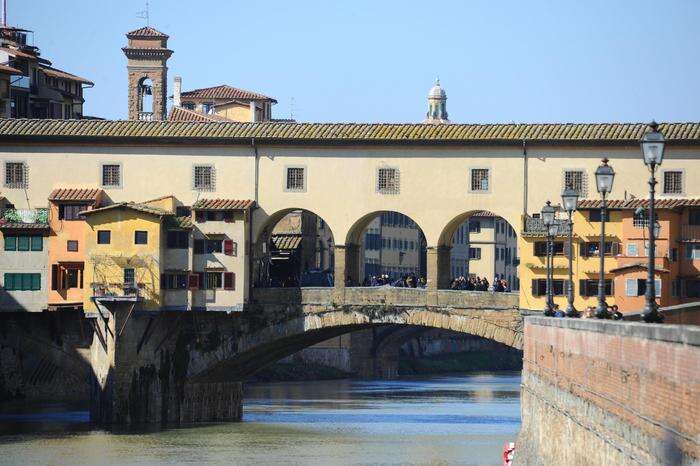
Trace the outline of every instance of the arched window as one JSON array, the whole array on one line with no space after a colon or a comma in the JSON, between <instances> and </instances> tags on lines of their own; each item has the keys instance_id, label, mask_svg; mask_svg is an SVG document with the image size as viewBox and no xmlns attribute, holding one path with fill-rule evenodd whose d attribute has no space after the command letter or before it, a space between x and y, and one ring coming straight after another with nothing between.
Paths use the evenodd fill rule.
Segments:
<instances>
[{"instance_id":1,"label":"arched window","mask_svg":"<svg viewBox=\"0 0 700 466\"><path fill-rule=\"evenodd\" d=\"M154 110L153 88L152 79L145 77L139 81L138 88L138 104L139 120L145 121L149 121L153 120Z\"/></svg>"}]
</instances>

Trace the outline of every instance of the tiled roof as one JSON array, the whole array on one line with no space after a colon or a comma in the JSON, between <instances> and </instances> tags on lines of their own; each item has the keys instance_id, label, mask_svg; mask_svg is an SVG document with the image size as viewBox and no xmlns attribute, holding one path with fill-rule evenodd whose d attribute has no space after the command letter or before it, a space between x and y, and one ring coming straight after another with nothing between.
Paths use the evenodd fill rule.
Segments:
<instances>
[{"instance_id":1,"label":"tiled roof","mask_svg":"<svg viewBox=\"0 0 700 466\"><path fill-rule=\"evenodd\" d=\"M12 67L5 65L1 65L0 63L0 73L15 75L22 75L23 73L22 71Z\"/></svg>"},{"instance_id":2,"label":"tiled roof","mask_svg":"<svg viewBox=\"0 0 700 466\"><path fill-rule=\"evenodd\" d=\"M254 201L250 200L219 199L199 199L192 207L192 209L201 210L244 210L249 209L254 205Z\"/></svg>"},{"instance_id":3,"label":"tiled roof","mask_svg":"<svg viewBox=\"0 0 700 466\"><path fill-rule=\"evenodd\" d=\"M4 219L0 219L0 229L7 230L38 230L49 229L49 225L46 223L34 223L12 222L8 221Z\"/></svg>"},{"instance_id":4,"label":"tiled roof","mask_svg":"<svg viewBox=\"0 0 700 466\"><path fill-rule=\"evenodd\" d=\"M90 85L94 85L94 83L89 80L58 69L52 67L46 66L42 66L41 68L43 72L46 76L69 80Z\"/></svg>"},{"instance_id":5,"label":"tiled roof","mask_svg":"<svg viewBox=\"0 0 700 466\"><path fill-rule=\"evenodd\" d=\"M664 198L655 200L655 208L668 209L686 207L700 206L700 198ZM606 207L609 209L626 209L649 208L649 199L629 199L627 200L607 200ZM578 209L597 209L602 207L602 200L598 199L585 199L578 202Z\"/></svg>"},{"instance_id":6,"label":"tiled roof","mask_svg":"<svg viewBox=\"0 0 700 466\"><path fill-rule=\"evenodd\" d=\"M168 38L168 35L157 30L149 26L147 26L129 32L125 35L128 37L151 37Z\"/></svg>"},{"instance_id":7,"label":"tiled roof","mask_svg":"<svg viewBox=\"0 0 700 466\"><path fill-rule=\"evenodd\" d=\"M172 215L172 213L163 209L144 204L131 202L122 202L114 204L108 206L81 212L82 215L89 215L100 212L108 211L110 210L124 208L146 213L157 216L163 216Z\"/></svg>"},{"instance_id":8,"label":"tiled roof","mask_svg":"<svg viewBox=\"0 0 700 466\"><path fill-rule=\"evenodd\" d=\"M0 51L6 52L11 56L28 59L29 60L36 60L40 63L51 65L51 62L35 54L30 53L19 50L14 48L6 47L0 47Z\"/></svg>"},{"instance_id":9,"label":"tiled roof","mask_svg":"<svg viewBox=\"0 0 700 466\"><path fill-rule=\"evenodd\" d=\"M50 201L90 201L95 202L103 191L98 188L60 188L52 191L48 199Z\"/></svg>"},{"instance_id":10,"label":"tiled roof","mask_svg":"<svg viewBox=\"0 0 700 466\"><path fill-rule=\"evenodd\" d=\"M203 88L187 91L181 93L181 98L207 98L233 100L243 99L248 100L268 100L276 102L276 100L263 94L236 88L226 84L207 88Z\"/></svg>"},{"instance_id":11,"label":"tiled roof","mask_svg":"<svg viewBox=\"0 0 700 466\"><path fill-rule=\"evenodd\" d=\"M275 247L279 250L292 250L297 249L300 245L302 241L301 235L272 235L271 239Z\"/></svg>"},{"instance_id":12,"label":"tiled roof","mask_svg":"<svg viewBox=\"0 0 700 466\"><path fill-rule=\"evenodd\" d=\"M181 107L173 107L168 117L168 121L173 122L200 122L223 121L232 121L218 115L208 114L204 114Z\"/></svg>"},{"instance_id":13,"label":"tiled roof","mask_svg":"<svg viewBox=\"0 0 700 466\"><path fill-rule=\"evenodd\" d=\"M109 120L0 119L0 140L7 137L68 138L108 138L115 141L142 138L169 140L191 140L219 142L232 142L237 140L249 144L252 137L261 142L292 142L403 143L479 143L522 144L522 141L563 143L594 142L617 144L636 144L647 129L647 124L456 124L430 125L423 124L347 123L282 123L262 122L250 123L228 122L157 122ZM669 143L684 143L700 144L700 123L666 123L659 126Z\"/></svg>"},{"instance_id":14,"label":"tiled roof","mask_svg":"<svg viewBox=\"0 0 700 466\"><path fill-rule=\"evenodd\" d=\"M641 262L635 263L621 266L610 270L611 273L617 273L626 271L632 269L637 269L642 268L640 269L648 270L648 264ZM653 269L657 272L662 273L669 273L669 270L657 266Z\"/></svg>"}]
</instances>

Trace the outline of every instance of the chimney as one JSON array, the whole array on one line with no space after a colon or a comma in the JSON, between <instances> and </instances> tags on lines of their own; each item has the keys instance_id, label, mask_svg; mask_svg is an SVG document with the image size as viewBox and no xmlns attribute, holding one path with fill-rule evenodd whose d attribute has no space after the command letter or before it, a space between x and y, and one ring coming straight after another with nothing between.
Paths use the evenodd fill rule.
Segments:
<instances>
[{"instance_id":1,"label":"chimney","mask_svg":"<svg viewBox=\"0 0 700 466\"><path fill-rule=\"evenodd\" d=\"M255 101L251 101L250 103L251 121L252 122L256 122L257 120L256 109L256 105Z\"/></svg>"},{"instance_id":2,"label":"chimney","mask_svg":"<svg viewBox=\"0 0 700 466\"><path fill-rule=\"evenodd\" d=\"M182 78L179 76L174 76L173 95L173 107L181 107L181 96Z\"/></svg>"}]
</instances>

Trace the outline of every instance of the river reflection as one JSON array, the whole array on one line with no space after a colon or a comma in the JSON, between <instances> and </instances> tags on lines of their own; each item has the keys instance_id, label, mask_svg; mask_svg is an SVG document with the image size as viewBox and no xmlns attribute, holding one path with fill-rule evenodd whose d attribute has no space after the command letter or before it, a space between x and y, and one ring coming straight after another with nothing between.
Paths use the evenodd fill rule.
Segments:
<instances>
[{"instance_id":1,"label":"river reflection","mask_svg":"<svg viewBox=\"0 0 700 466\"><path fill-rule=\"evenodd\" d=\"M91 427L87 422L87 413L53 406L40 413L22 413L5 406L0 418L0 464L289 464L312 465L383 464L499 464L503 443L515 440L519 426L519 374L501 373L385 381L334 381L248 384L245 393L244 422L175 429L144 433L110 433Z\"/></svg>"}]
</instances>

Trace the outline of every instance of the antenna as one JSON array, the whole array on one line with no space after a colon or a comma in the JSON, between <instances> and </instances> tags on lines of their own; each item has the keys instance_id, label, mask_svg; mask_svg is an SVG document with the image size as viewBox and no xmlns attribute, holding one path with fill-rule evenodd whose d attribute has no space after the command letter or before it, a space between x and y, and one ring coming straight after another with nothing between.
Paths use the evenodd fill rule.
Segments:
<instances>
[{"instance_id":1,"label":"antenna","mask_svg":"<svg viewBox=\"0 0 700 466\"><path fill-rule=\"evenodd\" d=\"M145 10L144 10L137 12L137 17L141 19L145 19L146 21L146 26L150 26L150 13L149 2L150 1L146 0L145 5ZM7 0L2 0L5 1Z\"/></svg>"},{"instance_id":2,"label":"antenna","mask_svg":"<svg viewBox=\"0 0 700 466\"><path fill-rule=\"evenodd\" d=\"M2 0L2 7L1 22L1 26L3 27L7 26L7 0Z\"/></svg>"},{"instance_id":3,"label":"antenna","mask_svg":"<svg viewBox=\"0 0 700 466\"><path fill-rule=\"evenodd\" d=\"M295 105L295 98L293 97L291 97L290 106L290 119L293 120L294 120Z\"/></svg>"}]
</instances>

